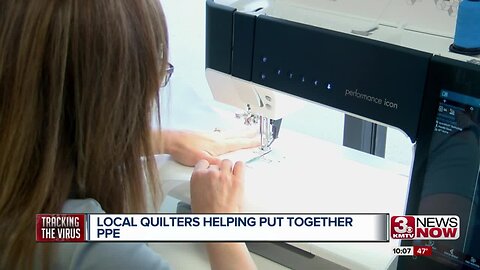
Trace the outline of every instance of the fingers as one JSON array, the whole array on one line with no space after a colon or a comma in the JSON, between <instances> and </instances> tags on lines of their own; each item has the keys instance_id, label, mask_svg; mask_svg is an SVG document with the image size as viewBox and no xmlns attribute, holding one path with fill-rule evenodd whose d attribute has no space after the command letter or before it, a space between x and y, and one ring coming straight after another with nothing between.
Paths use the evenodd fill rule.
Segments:
<instances>
[{"instance_id":1,"label":"fingers","mask_svg":"<svg viewBox=\"0 0 480 270\"><path fill-rule=\"evenodd\" d=\"M234 166L233 171L234 176L239 179L244 179L244 174L245 166L243 162L241 161L237 161Z\"/></svg>"},{"instance_id":2,"label":"fingers","mask_svg":"<svg viewBox=\"0 0 480 270\"><path fill-rule=\"evenodd\" d=\"M192 212L197 213L238 213L241 211L243 202L243 175L244 166L242 162L237 162L233 168L231 160L222 160L218 166L210 164L205 160L201 160L197 164L191 178L190 185Z\"/></svg>"},{"instance_id":3,"label":"fingers","mask_svg":"<svg viewBox=\"0 0 480 270\"><path fill-rule=\"evenodd\" d=\"M208 168L209 171L215 171L219 172L220 170L220 168L216 165L210 165Z\"/></svg>"},{"instance_id":4,"label":"fingers","mask_svg":"<svg viewBox=\"0 0 480 270\"><path fill-rule=\"evenodd\" d=\"M232 170L232 162L230 160L226 159L224 160L222 160L220 166L220 170L223 172L231 172Z\"/></svg>"},{"instance_id":5,"label":"fingers","mask_svg":"<svg viewBox=\"0 0 480 270\"><path fill-rule=\"evenodd\" d=\"M207 160L201 159L203 160L198 161L196 165L195 166L195 170L199 170L206 169L208 168L210 164L209 163Z\"/></svg>"},{"instance_id":6,"label":"fingers","mask_svg":"<svg viewBox=\"0 0 480 270\"><path fill-rule=\"evenodd\" d=\"M203 159L196 164L194 169L195 171L204 170L216 170L221 171L227 173L231 173L235 174L235 172L232 172L232 161L231 161L227 159L221 160L218 164L220 165L209 163L207 160ZM243 162L236 162L235 167L237 171L237 174L242 172L240 171L243 170Z\"/></svg>"},{"instance_id":7,"label":"fingers","mask_svg":"<svg viewBox=\"0 0 480 270\"><path fill-rule=\"evenodd\" d=\"M221 161L219 158L213 156L207 152L203 151L202 150L197 159L198 160L204 159L205 160L211 165L220 165Z\"/></svg>"},{"instance_id":8,"label":"fingers","mask_svg":"<svg viewBox=\"0 0 480 270\"><path fill-rule=\"evenodd\" d=\"M195 171L202 170L210 169L213 170L217 170L227 172L232 172L232 163L231 161L227 159L219 161L217 164L213 164L204 159L202 159L196 164L194 169Z\"/></svg>"},{"instance_id":9,"label":"fingers","mask_svg":"<svg viewBox=\"0 0 480 270\"><path fill-rule=\"evenodd\" d=\"M211 165L215 165L219 166L220 165L222 160L218 158L210 156L211 157L207 157L209 158L207 159Z\"/></svg>"}]
</instances>

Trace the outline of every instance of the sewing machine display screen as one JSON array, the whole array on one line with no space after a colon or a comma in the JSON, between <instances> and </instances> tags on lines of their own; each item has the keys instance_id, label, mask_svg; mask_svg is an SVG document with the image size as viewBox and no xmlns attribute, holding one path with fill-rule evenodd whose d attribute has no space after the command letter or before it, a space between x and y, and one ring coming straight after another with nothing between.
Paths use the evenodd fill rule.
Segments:
<instances>
[{"instance_id":1,"label":"sewing machine display screen","mask_svg":"<svg viewBox=\"0 0 480 270\"><path fill-rule=\"evenodd\" d=\"M425 170L423 186L418 210L418 214L446 215L457 214L460 218L460 236L459 240L415 241L413 245L431 245L433 250L432 258L453 269L480 269L480 233L479 192L478 181L480 158L480 99L456 92L452 89L441 89L440 95Z\"/></svg>"}]
</instances>

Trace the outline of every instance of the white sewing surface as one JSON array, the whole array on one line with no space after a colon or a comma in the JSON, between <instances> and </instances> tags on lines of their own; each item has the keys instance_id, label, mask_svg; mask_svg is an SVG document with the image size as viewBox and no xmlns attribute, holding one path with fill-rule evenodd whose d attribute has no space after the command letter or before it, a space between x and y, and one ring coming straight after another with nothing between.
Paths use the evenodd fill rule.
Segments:
<instances>
[{"instance_id":1,"label":"white sewing surface","mask_svg":"<svg viewBox=\"0 0 480 270\"><path fill-rule=\"evenodd\" d=\"M261 158L247 164L245 184L245 212L287 213L388 213L392 215L403 214L408 190L408 168L367 154L287 130L281 130L281 138L274 142L272 152ZM311 243L291 244L324 258L352 269L386 269L394 257L391 248L400 244L396 241L388 243ZM179 165L166 156L160 156L158 161L166 193L180 200L189 202L189 179L193 169ZM251 150L242 150L238 152L225 155L225 157L236 160L245 158Z\"/></svg>"}]
</instances>

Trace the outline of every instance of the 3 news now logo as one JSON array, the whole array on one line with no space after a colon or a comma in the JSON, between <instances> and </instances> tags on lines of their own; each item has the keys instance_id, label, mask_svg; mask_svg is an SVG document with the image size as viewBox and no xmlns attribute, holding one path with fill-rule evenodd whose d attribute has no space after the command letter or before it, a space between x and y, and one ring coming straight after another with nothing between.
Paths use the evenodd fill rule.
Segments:
<instances>
[{"instance_id":1,"label":"3 news now logo","mask_svg":"<svg viewBox=\"0 0 480 270\"><path fill-rule=\"evenodd\" d=\"M426 216L391 216L391 239L422 239L455 240L459 238L460 234L460 218L457 216L449 216L439 215L437 216L430 215Z\"/></svg>"}]
</instances>

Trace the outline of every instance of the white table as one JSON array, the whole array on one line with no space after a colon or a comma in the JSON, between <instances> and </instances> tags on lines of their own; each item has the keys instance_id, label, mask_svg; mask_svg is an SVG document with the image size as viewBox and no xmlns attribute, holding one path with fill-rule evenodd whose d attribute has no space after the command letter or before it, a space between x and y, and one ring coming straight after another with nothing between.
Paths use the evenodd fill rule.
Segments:
<instances>
[{"instance_id":1,"label":"white table","mask_svg":"<svg viewBox=\"0 0 480 270\"><path fill-rule=\"evenodd\" d=\"M282 137L275 143L273 153L247 165L245 189L245 212L292 213L388 213L394 215L404 214L409 181L409 170L405 167L364 153L283 129ZM338 243L313 243L291 244L320 257L351 269L386 269L394 258L392 248L399 245L398 240L387 243L358 243L354 244ZM173 197L189 203L189 180L192 169L176 164L167 157L161 157L159 160L161 175L165 183L164 190ZM225 155L233 160L245 158L247 150ZM186 250L192 250L189 246Z\"/></svg>"}]
</instances>

